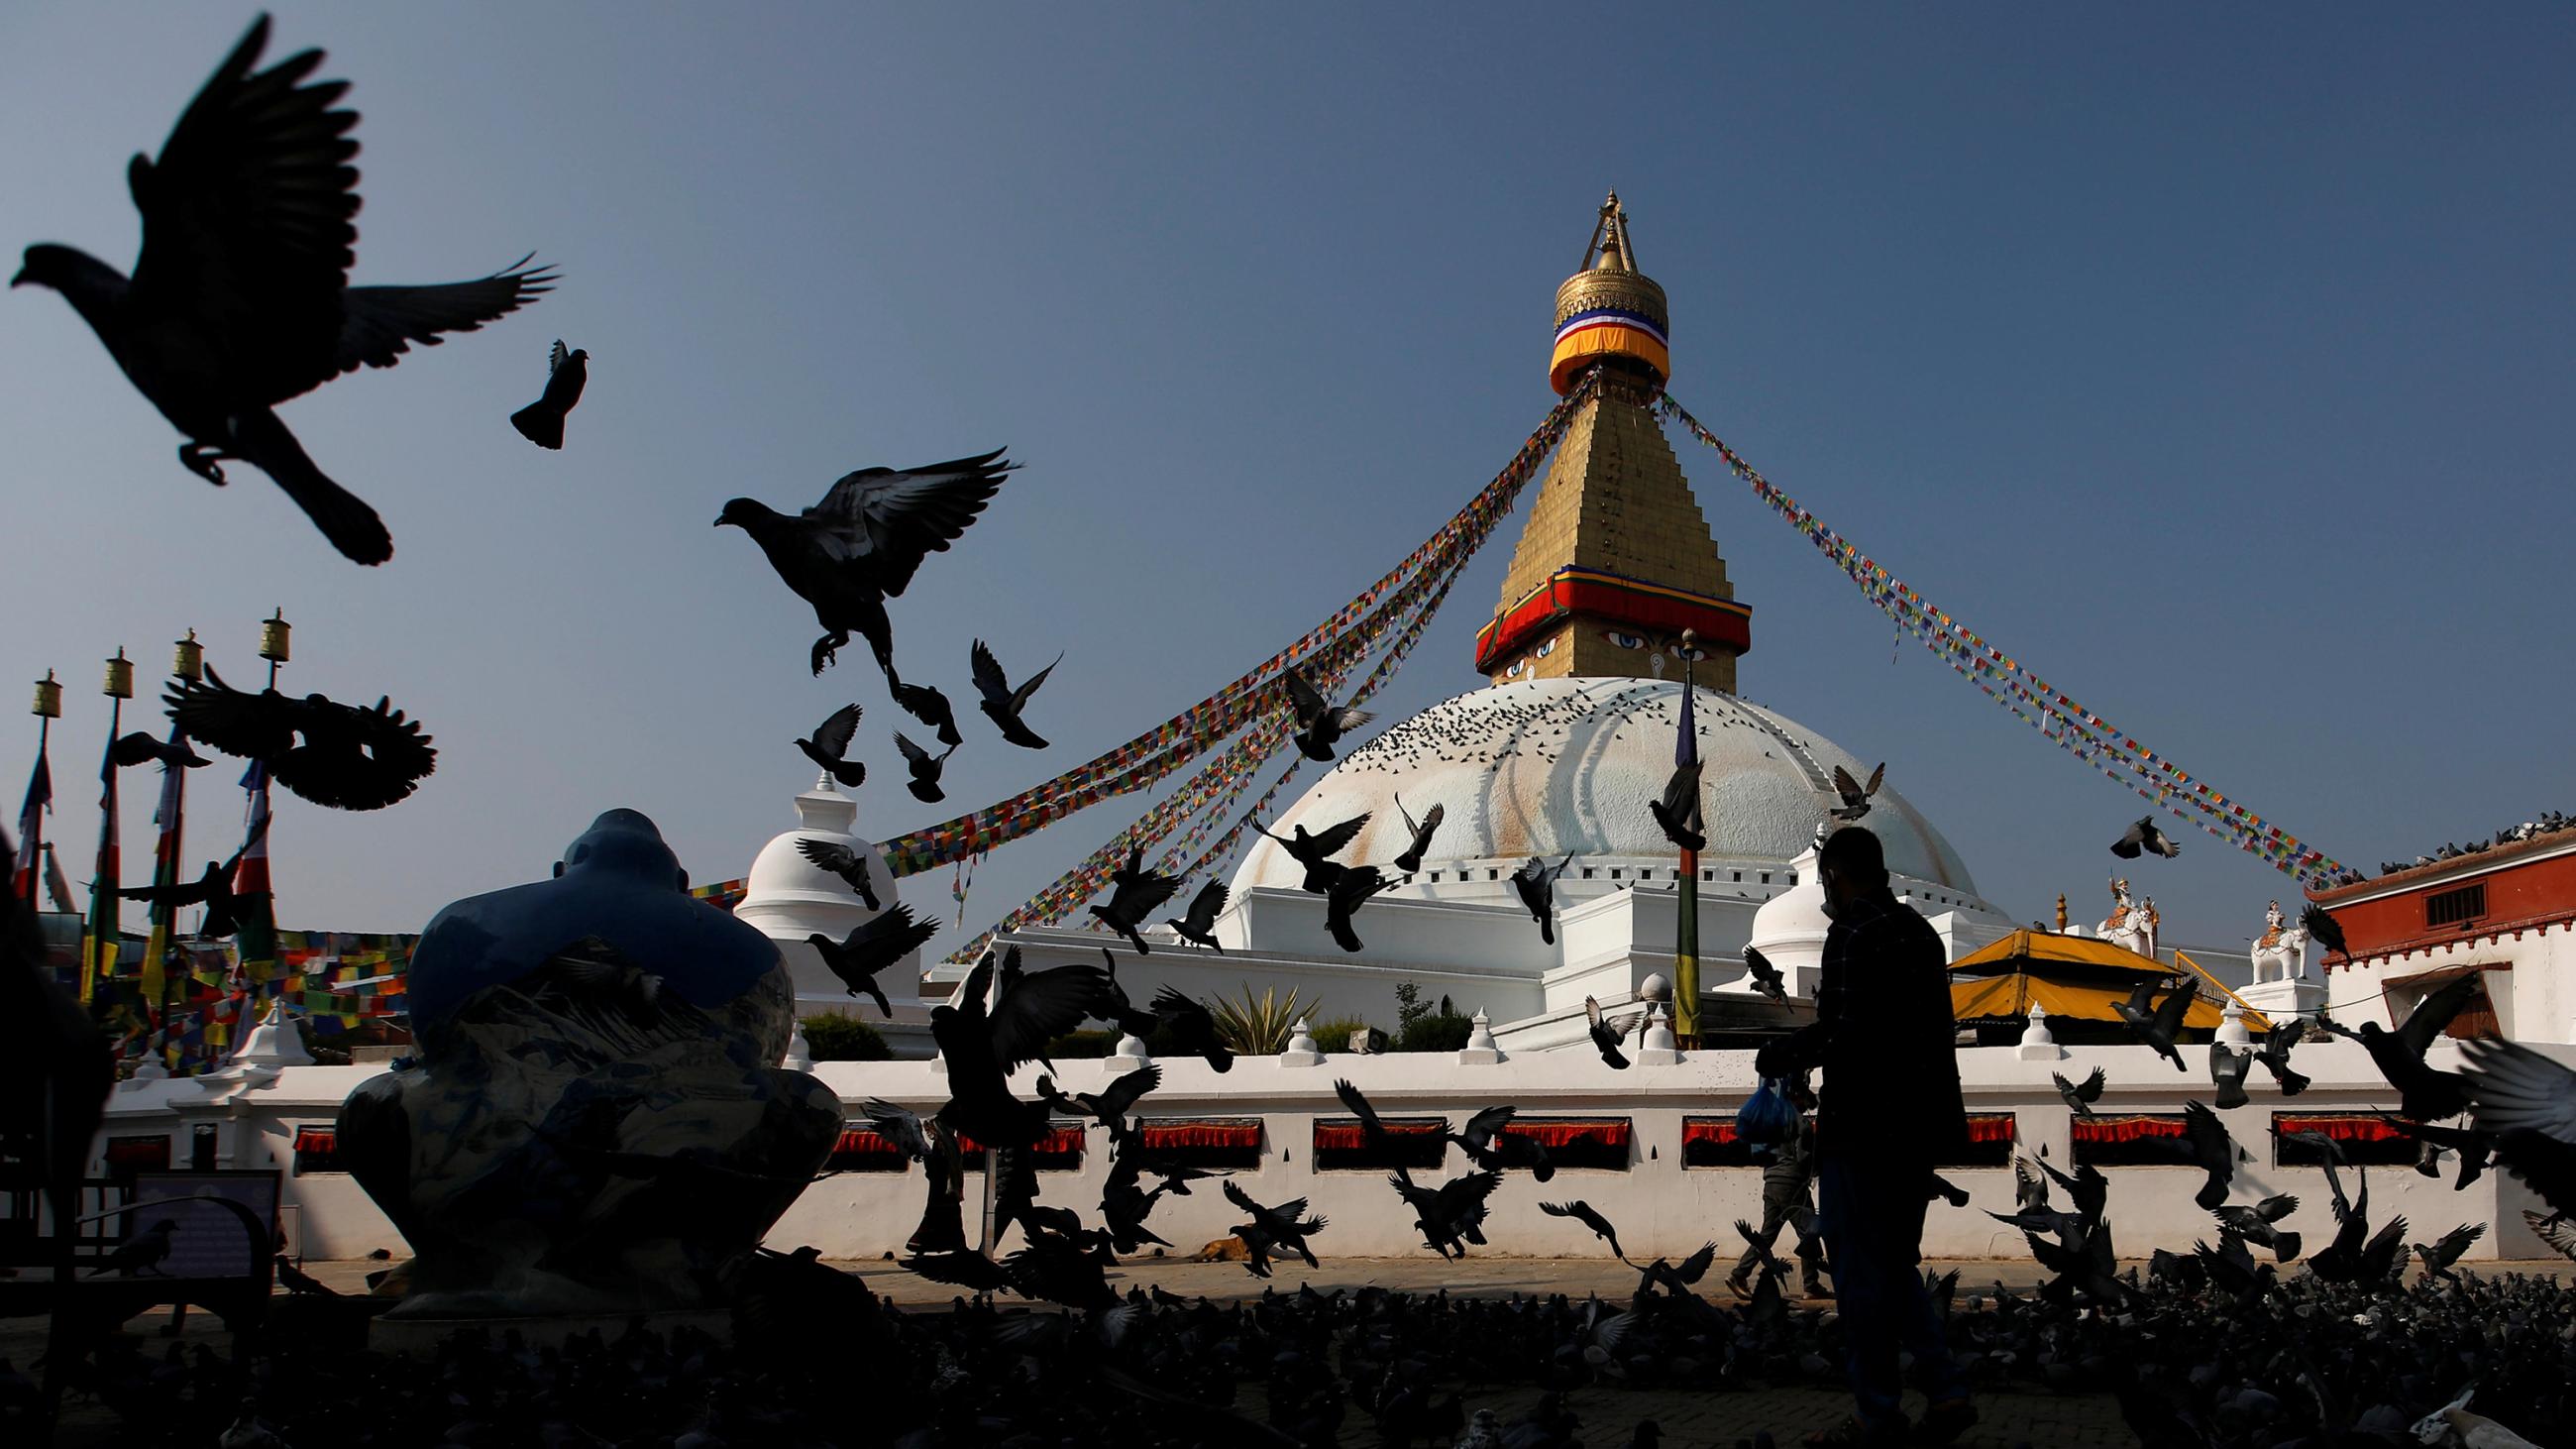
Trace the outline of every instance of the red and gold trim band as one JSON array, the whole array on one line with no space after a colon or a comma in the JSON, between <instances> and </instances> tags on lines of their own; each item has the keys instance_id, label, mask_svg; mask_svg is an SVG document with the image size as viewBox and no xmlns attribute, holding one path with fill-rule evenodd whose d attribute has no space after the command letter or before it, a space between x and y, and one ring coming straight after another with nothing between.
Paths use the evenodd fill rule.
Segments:
<instances>
[{"instance_id":1,"label":"red and gold trim band","mask_svg":"<svg viewBox=\"0 0 2576 1449\"><path fill-rule=\"evenodd\" d=\"M1626 578L1600 570L1571 566L1556 571L1547 581L1497 617L1478 633L1476 667L1485 672L1570 614L1586 614L1611 623L1634 625L1659 636L1676 637L1686 628L1696 631L1703 648L1742 654L1750 651L1749 605Z\"/></svg>"}]
</instances>

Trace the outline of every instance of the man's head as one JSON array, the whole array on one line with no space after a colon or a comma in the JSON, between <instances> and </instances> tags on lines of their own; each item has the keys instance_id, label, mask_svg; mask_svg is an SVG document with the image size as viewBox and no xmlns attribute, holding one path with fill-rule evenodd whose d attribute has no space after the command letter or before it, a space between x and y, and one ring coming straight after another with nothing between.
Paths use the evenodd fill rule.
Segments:
<instances>
[{"instance_id":1,"label":"man's head","mask_svg":"<svg viewBox=\"0 0 2576 1449\"><path fill-rule=\"evenodd\" d=\"M1820 882L1825 894L1825 913L1831 918L1852 902L1885 891L1889 883L1881 842L1875 834L1861 826L1845 826L1829 835L1820 850L1818 862Z\"/></svg>"}]
</instances>

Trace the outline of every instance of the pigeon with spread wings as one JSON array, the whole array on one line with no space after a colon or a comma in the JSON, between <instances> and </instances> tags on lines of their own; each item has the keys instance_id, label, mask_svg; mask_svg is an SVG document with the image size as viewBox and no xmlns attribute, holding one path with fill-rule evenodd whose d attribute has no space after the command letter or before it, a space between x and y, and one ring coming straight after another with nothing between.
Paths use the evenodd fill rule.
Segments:
<instances>
[{"instance_id":1,"label":"pigeon with spread wings","mask_svg":"<svg viewBox=\"0 0 2576 1449\"><path fill-rule=\"evenodd\" d=\"M271 23L262 15L181 114L156 161L136 154L126 167L129 191L141 218L142 248L131 278L75 247L30 245L11 284L48 286L69 301L139 392L189 440L177 452L182 465L211 484L225 483L221 461L238 458L266 473L348 559L378 565L392 556L391 537L374 509L323 474L272 409L359 366L393 367L414 343L437 346L443 334L476 330L550 290L552 273L520 263L482 279L443 285L350 287L357 233L356 111L336 108L348 84L310 81L324 54L308 49L260 71Z\"/></svg>"},{"instance_id":2,"label":"pigeon with spread wings","mask_svg":"<svg viewBox=\"0 0 2576 1449\"><path fill-rule=\"evenodd\" d=\"M849 473L836 481L817 504L791 516L743 496L726 501L715 524L744 528L788 587L812 606L825 633L811 649L811 670L819 676L854 632L866 639L890 684L897 682L886 599L902 595L927 553L947 550L984 509L1012 465L997 451L901 471L876 466Z\"/></svg>"},{"instance_id":3,"label":"pigeon with spread wings","mask_svg":"<svg viewBox=\"0 0 2576 1449\"><path fill-rule=\"evenodd\" d=\"M1150 948L1139 929L1153 910L1160 907L1178 890L1182 877L1145 869L1143 862L1145 847L1140 844L1132 848L1125 865L1111 872L1112 893L1107 903L1088 906L1088 912L1129 941L1139 954L1150 954Z\"/></svg>"},{"instance_id":4,"label":"pigeon with spread wings","mask_svg":"<svg viewBox=\"0 0 2576 1449\"><path fill-rule=\"evenodd\" d=\"M837 841L808 836L797 839L797 849L806 859L818 868L838 877L857 894L868 910L881 910L881 902L874 889L868 855Z\"/></svg>"},{"instance_id":5,"label":"pigeon with spread wings","mask_svg":"<svg viewBox=\"0 0 2576 1449\"><path fill-rule=\"evenodd\" d=\"M247 834L242 846L226 862L209 862L199 880L165 886L120 890L120 897L175 909L192 905L204 906L204 915L197 931L201 937L228 937L238 934L239 924L233 912L236 871L247 854L266 834L273 817L261 812Z\"/></svg>"},{"instance_id":6,"label":"pigeon with spread wings","mask_svg":"<svg viewBox=\"0 0 2576 1449\"><path fill-rule=\"evenodd\" d=\"M937 920L914 921L909 905L899 903L855 927L844 939L837 941L823 933L811 933L807 938L827 968L843 982L849 996L868 995L888 1019L892 1016L890 1001L874 977L924 945L940 929Z\"/></svg>"},{"instance_id":7,"label":"pigeon with spread wings","mask_svg":"<svg viewBox=\"0 0 2576 1449\"><path fill-rule=\"evenodd\" d=\"M1517 896L1539 925L1543 943L1554 944L1552 886L1570 864L1572 858L1570 854L1552 867L1539 857L1532 857L1514 873L1511 882Z\"/></svg>"},{"instance_id":8,"label":"pigeon with spread wings","mask_svg":"<svg viewBox=\"0 0 2576 1449\"><path fill-rule=\"evenodd\" d=\"M866 775L865 763L847 760L846 756L862 714L859 704L850 703L835 711L816 727L810 738L799 738L794 742L804 754L844 788L856 789L863 785Z\"/></svg>"},{"instance_id":9,"label":"pigeon with spread wings","mask_svg":"<svg viewBox=\"0 0 2576 1449\"><path fill-rule=\"evenodd\" d=\"M2181 852L2180 846L2162 833L2153 817L2149 815L2136 821L2121 838L2110 847L2114 854L2124 859L2136 859L2149 852L2168 858L2177 858Z\"/></svg>"},{"instance_id":10,"label":"pigeon with spread wings","mask_svg":"<svg viewBox=\"0 0 2576 1449\"><path fill-rule=\"evenodd\" d=\"M1704 848L1706 843L1702 798L1702 764L1697 759L1676 765L1660 798L1648 802L1648 809L1667 839L1679 849L1695 852Z\"/></svg>"},{"instance_id":11,"label":"pigeon with spread wings","mask_svg":"<svg viewBox=\"0 0 2576 1449\"><path fill-rule=\"evenodd\" d=\"M1643 1011L1615 1021L1606 1020L1597 996L1586 996L1585 1007L1589 1036L1607 1065L1615 1069L1625 1069L1631 1064L1619 1046L1629 1031L1645 1018Z\"/></svg>"},{"instance_id":12,"label":"pigeon with spread wings","mask_svg":"<svg viewBox=\"0 0 2576 1449\"><path fill-rule=\"evenodd\" d=\"M564 341L557 338L549 355L549 377L540 399L510 415L510 423L524 437L541 448L560 451L564 443L564 428L569 413L579 400L586 386L588 351L568 348Z\"/></svg>"},{"instance_id":13,"label":"pigeon with spread wings","mask_svg":"<svg viewBox=\"0 0 2576 1449\"><path fill-rule=\"evenodd\" d=\"M2454 981L2422 999L2394 1032L2368 1021L2355 1033L2321 1016L2318 1023L2330 1033L2360 1041L2388 1083L2400 1092L2402 1114L2418 1121L2437 1121L2460 1114L2469 1104L2468 1080L2459 1073L2428 1067L2424 1054L2483 987L2475 974Z\"/></svg>"},{"instance_id":14,"label":"pigeon with spread wings","mask_svg":"<svg viewBox=\"0 0 2576 1449\"><path fill-rule=\"evenodd\" d=\"M2097 1066L2082 1083L2071 1083L2063 1074L2051 1072L2052 1081L2061 1098L2076 1116L2089 1117L2096 1115L2094 1103L2098 1101L2107 1082L2104 1068Z\"/></svg>"},{"instance_id":15,"label":"pigeon with spread wings","mask_svg":"<svg viewBox=\"0 0 2576 1449\"><path fill-rule=\"evenodd\" d=\"M1445 805L1436 802L1418 821L1403 807L1399 794L1395 802L1404 822L1409 838L1407 849L1396 857L1394 864L1399 874L1410 875L1419 871L1425 854L1435 834L1445 820Z\"/></svg>"},{"instance_id":16,"label":"pigeon with spread wings","mask_svg":"<svg viewBox=\"0 0 2576 1449\"><path fill-rule=\"evenodd\" d=\"M1777 1004L1786 1005L1788 1001L1785 978L1779 969L1758 948L1748 945L1743 953L1749 979L1757 992Z\"/></svg>"},{"instance_id":17,"label":"pigeon with spread wings","mask_svg":"<svg viewBox=\"0 0 2576 1449\"><path fill-rule=\"evenodd\" d=\"M895 681L890 684L890 692L896 704L926 727L935 730L940 743L950 751L962 743L963 737L956 724L951 703L937 687Z\"/></svg>"},{"instance_id":18,"label":"pigeon with spread wings","mask_svg":"<svg viewBox=\"0 0 2576 1449\"><path fill-rule=\"evenodd\" d=\"M1615 1257L1625 1262L1625 1255L1618 1241L1615 1227L1585 1200L1577 1199L1567 1203L1540 1203L1540 1211L1546 1215L1572 1219L1579 1222L1608 1243Z\"/></svg>"},{"instance_id":19,"label":"pigeon with spread wings","mask_svg":"<svg viewBox=\"0 0 2576 1449\"><path fill-rule=\"evenodd\" d=\"M1314 894L1326 894L1345 867L1330 859L1354 840L1371 817L1364 813L1310 834L1302 823L1294 826L1289 837L1281 837L1254 823L1257 832L1279 844L1305 869L1301 888Z\"/></svg>"},{"instance_id":20,"label":"pigeon with spread wings","mask_svg":"<svg viewBox=\"0 0 2576 1449\"><path fill-rule=\"evenodd\" d=\"M1021 716L1030 698L1062 660L1063 655L1013 688L996 657L981 639L973 641L970 659L972 681L982 698L980 709L996 724L1006 741L1028 749L1046 749L1050 742L1030 729Z\"/></svg>"},{"instance_id":21,"label":"pigeon with spread wings","mask_svg":"<svg viewBox=\"0 0 2576 1449\"><path fill-rule=\"evenodd\" d=\"M1394 887L1398 883L1372 864L1344 869L1334 878L1327 892L1326 926L1329 935L1344 951L1355 953L1364 949L1364 944L1356 934L1353 921L1359 908L1375 895Z\"/></svg>"},{"instance_id":22,"label":"pigeon with spread wings","mask_svg":"<svg viewBox=\"0 0 2576 1449\"><path fill-rule=\"evenodd\" d=\"M905 760L909 777L907 788L909 793L925 803L941 803L945 797L941 779L945 762L956 747L952 744L936 756L898 731L894 734L895 744Z\"/></svg>"},{"instance_id":23,"label":"pigeon with spread wings","mask_svg":"<svg viewBox=\"0 0 2576 1449\"><path fill-rule=\"evenodd\" d=\"M298 699L269 688L256 693L232 690L209 665L203 681L176 680L164 696L170 717L189 738L230 755L265 762L274 781L302 799L330 808L359 811L385 808L407 798L435 769L436 753L420 725L382 699L370 709L344 705L315 693Z\"/></svg>"},{"instance_id":24,"label":"pigeon with spread wings","mask_svg":"<svg viewBox=\"0 0 2576 1449\"><path fill-rule=\"evenodd\" d=\"M1208 949L1219 955L1226 954L1212 933L1214 924L1226 907L1231 892L1223 881L1211 879L1195 895L1183 918L1166 918L1166 922L1180 939Z\"/></svg>"},{"instance_id":25,"label":"pigeon with spread wings","mask_svg":"<svg viewBox=\"0 0 2576 1449\"><path fill-rule=\"evenodd\" d=\"M1874 770L1865 785L1854 777L1845 767L1835 765L1832 778L1840 804L1828 811L1831 818L1847 824L1856 822L1868 814L1872 807L1871 802L1883 782L1885 765L1882 761Z\"/></svg>"},{"instance_id":26,"label":"pigeon with spread wings","mask_svg":"<svg viewBox=\"0 0 2576 1449\"><path fill-rule=\"evenodd\" d=\"M1335 757L1333 747L1344 734L1373 720L1374 714L1351 707L1333 705L1294 667L1284 670L1284 682L1297 727L1292 739L1305 758L1330 763Z\"/></svg>"},{"instance_id":27,"label":"pigeon with spread wings","mask_svg":"<svg viewBox=\"0 0 2576 1449\"><path fill-rule=\"evenodd\" d=\"M2149 982L2138 985L2128 1001L2112 1003L2115 1011L2134 1037L2171 1061L2178 1070L2188 1070L2176 1047L2176 1041L2197 991L2187 982L2176 986L2160 1001L2149 1007L2157 984Z\"/></svg>"},{"instance_id":28,"label":"pigeon with spread wings","mask_svg":"<svg viewBox=\"0 0 2576 1449\"><path fill-rule=\"evenodd\" d=\"M1049 1114L1044 1102L1021 1102L1010 1094L1007 1079L1019 1067L1038 1058L1047 1043L1109 1008L1109 986L1105 972L1084 965L1023 973L1018 969L1019 947L1009 947L999 966L1007 987L994 994L995 957L989 952L971 969L951 1002L931 1009L933 1037L947 1065L951 1096L937 1116L951 1130L996 1147L1029 1146L1044 1136Z\"/></svg>"}]
</instances>

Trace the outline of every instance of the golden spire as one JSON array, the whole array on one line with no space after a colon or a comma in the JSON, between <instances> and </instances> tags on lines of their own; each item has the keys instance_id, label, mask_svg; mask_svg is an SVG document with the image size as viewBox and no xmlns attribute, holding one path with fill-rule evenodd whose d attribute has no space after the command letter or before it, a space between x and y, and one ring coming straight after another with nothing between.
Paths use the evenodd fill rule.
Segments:
<instances>
[{"instance_id":1,"label":"golden spire","mask_svg":"<svg viewBox=\"0 0 2576 1449\"><path fill-rule=\"evenodd\" d=\"M1647 390L1658 388L1669 374L1668 315L1664 289L1637 270L1624 209L1613 191L1601 208L1581 268L1557 289L1555 345L1550 366L1551 384L1561 396L1571 392L1582 373L1596 364L1605 367L1615 378L1640 381Z\"/></svg>"}]
</instances>

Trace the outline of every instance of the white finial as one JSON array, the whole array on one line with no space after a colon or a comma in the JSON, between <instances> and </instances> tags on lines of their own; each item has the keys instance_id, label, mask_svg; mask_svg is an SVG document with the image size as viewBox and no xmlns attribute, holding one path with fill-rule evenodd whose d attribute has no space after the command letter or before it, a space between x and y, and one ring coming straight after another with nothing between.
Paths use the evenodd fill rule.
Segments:
<instances>
[{"instance_id":1,"label":"white finial","mask_svg":"<svg viewBox=\"0 0 2576 1449\"><path fill-rule=\"evenodd\" d=\"M2232 1046L2245 1046L2251 1043L2250 1031L2245 1024L2245 1010L2239 1002L2230 999L2222 1009L2222 1025L2214 1035L2214 1041Z\"/></svg>"},{"instance_id":2,"label":"white finial","mask_svg":"<svg viewBox=\"0 0 2576 1449\"><path fill-rule=\"evenodd\" d=\"M2055 1041L2047 1022L2048 1013L2040 1003L2034 1001L2031 1005L2026 1026L2019 1040L2016 1053L2019 1058L2029 1060L2057 1060L2063 1057L2063 1050Z\"/></svg>"},{"instance_id":3,"label":"white finial","mask_svg":"<svg viewBox=\"0 0 2576 1449\"><path fill-rule=\"evenodd\" d=\"M1677 1039L1671 1027L1669 1014L1658 1004L1651 1009L1643 1045L1637 1056L1637 1064L1648 1066L1678 1065L1682 1059Z\"/></svg>"},{"instance_id":4,"label":"white finial","mask_svg":"<svg viewBox=\"0 0 2576 1449\"><path fill-rule=\"evenodd\" d=\"M1283 1066L1301 1067L1321 1065L1324 1056L1312 1034L1309 1020L1302 1014L1292 1026L1290 1039L1278 1058Z\"/></svg>"},{"instance_id":5,"label":"white finial","mask_svg":"<svg viewBox=\"0 0 2576 1449\"><path fill-rule=\"evenodd\" d=\"M1481 1006L1472 1018L1471 1035L1466 1045L1458 1054L1462 1065L1494 1065L1501 1062L1504 1056L1492 1032L1488 1014Z\"/></svg>"},{"instance_id":6,"label":"white finial","mask_svg":"<svg viewBox=\"0 0 2576 1449\"><path fill-rule=\"evenodd\" d=\"M815 1064L811 1054L810 1046L799 1021L794 1024L790 1040L780 1064L783 1069L793 1071L810 1071Z\"/></svg>"},{"instance_id":7,"label":"white finial","mask_svg":"<svg viewBox=\"0 0 2576 1449\"><path fill-rule=\"evenodd\" d=\"M1131 1033L1123 1035L1117 1044L1112 1060L1116 1073L1122 1075L1150 1064L1150 1054L1144 1041Z\"/></svg>"}]
</instances>

